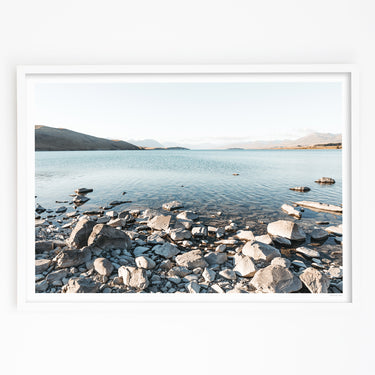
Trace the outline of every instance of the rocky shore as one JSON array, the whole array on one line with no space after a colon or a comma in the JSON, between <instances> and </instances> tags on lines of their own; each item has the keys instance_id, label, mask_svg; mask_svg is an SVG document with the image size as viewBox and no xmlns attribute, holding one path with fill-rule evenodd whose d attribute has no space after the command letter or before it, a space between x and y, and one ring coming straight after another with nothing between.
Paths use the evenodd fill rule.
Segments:
<instances>
[{"instance_id":1,"label":"rocky shore","mask_svg":"<svg viewBox=\"0 0 375 375\"><path fill-rule=\"evenodd\" d=\"M342 225L332 225L328 222L316 222L308 231L299 224L303 208L310 206L304 201L293 206L283 205L282 209L287 219L264 223L264 232L256 232L249 226L243 227L230 219L224 218L221 212L209 215L198 211L185 210L183 202L172 201L162 204L161 209L115 209L124 205L127 201L114 201L108 206L88 211L81 211L80 206L90 199L85 195L93 189L77 189L73 199L75 210L69 213L64 205L52 212L37 204L35 227L35 289L37 293L261 293L342 293ZM332 247L324 245L331 240L339 250L332 251ZM312 209L318 208L314 203Z\"/></svg>"}]
</instances>

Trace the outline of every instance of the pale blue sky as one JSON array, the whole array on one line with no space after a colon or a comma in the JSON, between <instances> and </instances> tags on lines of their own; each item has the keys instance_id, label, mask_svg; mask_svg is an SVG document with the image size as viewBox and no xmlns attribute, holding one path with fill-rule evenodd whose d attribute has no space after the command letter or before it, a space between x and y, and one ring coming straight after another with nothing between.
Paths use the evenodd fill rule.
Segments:
<instances>
[{"instance_id":1,"label":"pale blue sky","mask_svg":"<svg viewBox=\"0 0 375 375\"><path fill-rule=\"evenodd\" d=\"M38 83L35 87L35 124L66 128L76 131L106 138L127 140L132 139L154 139L162 143L195 144L208 142L219 144L242 141L285 139L295 139L313 132L341 133L343 128L342 105L342 84L338 82L269 82L225 83L212 82L206 83L144 83Z\"/></svg>"}]
</instances>

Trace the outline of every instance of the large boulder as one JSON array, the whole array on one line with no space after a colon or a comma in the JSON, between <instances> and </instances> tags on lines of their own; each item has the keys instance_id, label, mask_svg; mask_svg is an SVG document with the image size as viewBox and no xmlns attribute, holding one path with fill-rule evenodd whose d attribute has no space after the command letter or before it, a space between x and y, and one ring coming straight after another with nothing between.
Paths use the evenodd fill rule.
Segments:
<instances>
[{"instance_id":1,"label":"large boulder","mask_svg":"<svg viewBox=\"0 0 375 375\"><path fill-rule=\"evenodd\" d=\"M65 250L62 251L55 257L57 269L58 268L75 267L85 263L89 261L91 258L91 251L89 247L84 247L83 249Z\"/></svg>"},{"instance_id":2,"label":"large boulder","mask_svg":"<svg viewBox=\"0 0 375 375\"><path fill-rule=\"evenodd\" d=\"M270 265L265 268L261 269L257 271L250 283L251 286L255 287L258 292L267 293L290 293L298 291L302 288L302 284L299 278L291 272L288 268L278 265Z\"/></svg>"},{"instance_id":3,"label":"large boulder","mask_svg":"<svg viewBox=\"0 0 375 375\"><path fill-rule=\"evenodd\" d=\"M198 267L202 267L203 268L208 266L208 264L204 258L201 251L199 250L193 250L186 253L177 256L176 259L176 263L180 266L185 267L189 269L193 269Z\"/></svg>"},{"instance_id":4,"label":"large boulder","mask_svg":"<svg viewBox=\"0 0 375 375\"><path fill-rule=\"evenodd\" d=\"M127 250L131 249L132 244L130 239L128 235L124 232L120 230L116 229L104 224L98 224L94 226L94 227L88 239L88 245L102 250L123 249Z\"/></svg>"},{"instance_id":5,"label":"large boulder","mask_svg":"<svg viewBox=\"0 0 375 375\"><path fill-rule=\"evenodd\" d=\"M254 241L248 241L244 246L242 250L242 254L250 257L254 259L255 260L263 260L269 262L274 258L276 257L280 257L281 256L280 251L276 248L270 245L268 245L262 242Z\"/></svg>"},{"instance_id":6,"label":"large boulder","mask_svg":"<svg viewBox=\"0 0 375 375\"><path fill-rule=\"evenodd\" d=\"M79 278L73 278L69 279L68 284L64 287L62 291L66 293L97 293L101 285L101 283L96 281L93 279L89 277L81 277Z\"/></svg>"},{"instance_id":7,"label":"large boulder","mask_svg":"<svg viewBox=\"0 0 375 375\"><path fill-rule=\"evenodd\" d=\"M267 228L267 232L272 236L279 236L284 237L290 240L298 241L305 240L306 236L304 232L300 228L297 224L291 221L283 220L279 220L268 224Z\"/></svg>"},{"instance_id":8,"label":"large boulder","mask_svg":"<svg viewBox=\"0 0 375 375\"><path fill-rule=\"evenodd\" d=\"M95 271L104 276L109 276L112 272L114 270L114 266L113 265L108 259L104 258L96 258L93 264Z\"/></svg>"},{"instance_id":9,"label":"large boulder","mask_svg":"<svg viewBox=\"0 0 375 375\"><path fill-rule=\"evenodd\" d=\"M147 226L155 230L166 230L169 228L171 217L170 215L159 215L152 218L152 219L148 221Z\"/></svg>"},{"instance_id":10,"label":"large boulder","mask_svg":"<svg viewBox=\"0 0 375 375\"><path fill-rule=\"evenodd\" d=\"M179 253L180 251L177 246L168 242L165 243L161 245L157 245L153 247L153 252L165 258L171 258Z\"/></svg>"},{"instance_id":11,"label":"large boulder","mask_svg":"<svg viewBox=\"0 0 375 375\"><path fill-rule=\"evenodd\" d=\"M67 241L68 247L83 248L81 247L87 246L87 242L90 235L93 229L96 224L94 221L89 220L85 218L78 221L78 222L71 233L70 237Z\"/></svg>"},{"instance_id":12,"label":"large boulder","mask_svg":"<svg viewBox=\"0 0 375 375\"><path fill-rule=\"evenodd\" d=\"M301 280L311 293L328 293L328 288L330 284L330 282L329 278L318 270L312 267L308 267L310 268L307 268L301 273L300 278Z\"/></svg>"},{"instance_id":13,"label":"large boulder","mask_svg":"<svg viewBox=\"0 0 375 375\"><path fill-rule=\"evenodd\" d=\"M248 256L246 256L241 254L237 254L234 258L235 263L234 272L238 275L244 277L250 277L254 276L257 271L257 268L252 259Z\"/></svg>"},{"instance_id":14,"label":"large boulder","mask_svg":"<svg viewBox=\"0 0 375 375\"><path fill-rule=\"evenodd\" d=\"M124 285L134 288L138 290L142 290L147 288L149 284L149 282L146 271L145 270L140 268L132 267L121 266L118 270L118 275L122 278Z\"/></svg>"}]
</instances>

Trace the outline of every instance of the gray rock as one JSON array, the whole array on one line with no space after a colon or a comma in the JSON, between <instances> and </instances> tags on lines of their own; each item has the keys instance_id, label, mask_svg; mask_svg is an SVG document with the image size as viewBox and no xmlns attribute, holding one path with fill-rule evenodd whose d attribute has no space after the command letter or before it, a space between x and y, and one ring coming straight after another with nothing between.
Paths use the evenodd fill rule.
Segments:
<instances>
[{"instance_id":1,"label":"gray rock","mask_svg":"<svg viewBox=\"0 0 375 375\"><path fill-rule=\"evenodd\" d=\"M46 280L51 283L62 280L64 278L68 275L68 271L64 269L62 269L60 270L54 271L50 273L46 276Z\"/></svg>"},{"instance_id":2,"label":"gray rock","mask_svg":"<svg viewBox=\"0 0 375 375\"><path fill-rule=\"evenodd\" d=\"M67 211L67 208L64 206L62 206L58 208L54 211L57 213L62 213Z\"/></svg>"},{"instance_id":3,"label":"gray rock","mask_svg":"<svg viewBox=\"0 0 375 375\"><path fill-rule=\"evenodd\" d=\"M193 269L197 267L203 267L203 268L208 266L208 264L204 258L203 259L202 252L199 250L193 250L186 253L177 256L176 258L176 262L179 266L186 267L189 269Z\"/></svg>"},{"instance_id":4,"label":"gray rock","mask_svg":"<svg viewBox=\"0 0 375 375\"><path fill-rule=\"evenodd\" d=\"M194 237L206 237L208 235L208 231L207 227L202 225L202 226L193 227L191 232Z\"/></svg>"},{"instance_id":5,"label":"gray rock","mask_svg":"<svg viewBox=\"0 0 375 375\"><path fill-rule=\"evenodd\" d=\"M124 232L120 230L116 229L104 224L95 225L89 238L88 239L88 245L98 248L102 250L123 249L127 250L131 249L132 244L130 239L128 235Z\"/></svg>"},{"instance_id":6,"label":"gray rock","mask_svg":"<svg viewBox=\"0 0 375 375\"><path fill-rule=\"evenodd\" d=\"M91 251L89 247L85 247L80 250L76 249L77 250L64 250L59 253L55 258L57 264L57 268L75 267L85 263L89 261L91 258Z\"/></svg>"},{"instance_id":7,"label":"gray rock","mask_svg":"<svg viewBox=\"0 0 375 375\"><path fill-rule=\"evenodd\" d=\"M147 275L146 270L139 268L123 266L119 268L118 273L119 277L122 277L124 285L129 286L138 290L143 290L147 288L149 284L149 281Z\"/></svg>"},{"instance_id":8,"label":"gray rock","mask_svg":"<svg viewBox=\"0 0 375 375\"><path fill-rule=\"evenodd\" d=\"M289 260L285 258L280 257L276 257L271 261L271 265L279 265L284 267L289 268L291 264L290 260Z\"/></svg>"},{"instance_id":9,"label":"gray rock","mask_svg":"<svg viewBox=\"0 0 375 375\"><path fill-rule=\"evenodd\" d=\"M47 270L49 267L51 263L51 260L49 259L38 259L36 260L35 261L35 274L40 274Z\"/></svg>"},{"instance_id":10,"label":"gray rock","mask_svg":"<svg viewBox=\"0 0 375 375\"><path fill-rule=\"evenodd\" d=\"M341 267L331 266L327 272L327 276L330 278L342 278L343 276L343 272L341 268L339 268Z\"/></svg>"},{"instance_id":11,"label":"gray rock","mask_svg":"<svg viewBox=\"0 0 375 375\"><path fill-rule=\"evenodd\" d=\"M221 244L217 246L215 250L215 251L221 253L219 252L224 252L226 250L226 246L225 244Z\"/></svg>"},{"instance_id":12,"label":"gray rock","mask_svg":"<svg viewBox=\"0 0 375 375\"><path fill-rule=\"evenodd\" d=\"M200 292L200 288L199 284L198 284L194 281L192 281L187 284L186 289L187 289L189 293L198 293Z\"/></svg>"},{"instance_id":13,"label":"gray rock","mask_svg":"<svg viewBox=\"0 0 375 375\"><path fill-rule=\"evenodd\" d=\"M86 194L94 191L92 190L94 189L88 188L78 188L80 189L76 189L74 192L77 194Z\"/></svg>"},{"instance_id":14,"label":"gray rock","mask_svg":"<svg viewBox=\"0 0 375 375\"><path fill-rule=\"evenodd\" d=\"M219 272L219 275L224 278L230 280L236 280L236 273L232 270L228 268Z\"/></svg>"},{"instance_id":15,"label":"gray rock","mask_svg":"<svg viewBox=\"0 0 375 375\"><path fill-rule=\"evenodd\" d=\"M71 233L70 237L67 241L68 246L71 247L81 248L85 246L87 246L87 242L90 235L93 229L97 222L86 219L82 219L78 221L78 222Z\"/></svg>"},{"instance_id":16,"label":"gray rock","mask_svg":"<svg viewBox=\"0 0 375 375\"><path fill-rule=\"evenodd\" d=\"M309 187L301 186L297 187L293 187L288 189L291 190L301 192L307 192L311 190Z\"/></svg>"},{"instance_id":17,"label":"gray rock","mask_svg":"<svg viewBox=\"0 0 375 375\"><path fill-rule=\"evenodd\" d=\"M242 254L245 255L249 256L255 260L264 260L268 262L270 262L273 258L278 257L282 256L281 255L278 249L269 245L265 244L261 242L253 241L255 242L247 242L242 249Z\"/></svg>"},{"instance_id":18,"label":"gray rock","mask_svg":"<svg viewBox=\"0 0 375 375\"><path fill-rule=\"evenodd\" d=\"M35 292L39 293L44 292L48 289L49 285L50 284L46 281L48 280L41 280L43 281L36 282L35 287Z\"/></svg>"},{"instance_id":19,"label":"gray rock","mask_svg":"<svg viewBox=\"0 0 375 375\"><path fill-rule=\"evenodd\" d=\"M206 282L211 282L215 280L216 275L215 271L211 270L212 269L205 268L202 274Z\"/></svg>"},{"instance_id":20,"label":"gray rock","mask_svg":"<svg viewBox=\"0 0 375 375\"><path fill-rule=\"evenodd\" d=\"M300 228L297 224L291 221L283 220L279 220L268 224L267 228L267 232L272 236L279 236L287 238L287 239L296 241L305 240L306 236L304 232Z\"/></svg>"},{"instance_id":21,"label":"gray rock","mask_svg":"<svg viewBox=\"0 0 375 375\"><path fill-rule=\"evenodd\" d=\"M111 274L114 269L113 265L112 264L108 259L104 258L96 258L93 264L95 271L99 273L101 275L107 276L111 275Z\"/></svg>"},{"instance_id":22,"label":"gray rock","mask_svg":"<svg viewBox=\"0 0 375 375\"><path fill-rule=\"evenodd\" d=\"M342 224L335 226L331 226L324 229L329 233L333 234L337 236L342 236L343 232Z\"/></svg>"},{"instance_id":23,"label":"gray rock","mask_svg":"<svg viewBox=\"0 0 375 375\"><path fill-rule=\"evenodd\" d=\"M140 256L135 259L136 264L138 268L142 268L147 270L155 268L156 264L151 258L143 256Z\"/></svg>"},{"instance_id":24,"label":"gray rock","mask_svg":"<svg viewBox=\"0 0 375 375\"><path fill-rule=\"evenodd\" d=\"M143 246L139 246L135 248L133 252L134 256L137 257L146 252L150 250L148 247Z\"/></svg>"},{"instance_id":25,"label":"gray rock","mask_svg":"<svg viewBox=\"0 0 375 375\"><path fill-rule=\"evenodd\" d=\"M107 215L108 217L113 219L118 217L118 212L113 210L109 211L107 211L106 213L106 217Z\"/></svg>"},{"instance_id":26,"label":"gray rock","mask_svg":"<svg viewBox=\"0 0 375 375\"><path fill-rule=\"evenodd\" d=\"M48 241L36 241L35 244L35 253L38 254L42 253L46 251L50 251L54 249L54 241L50 240L46 240Z\"/></svg>"},{"instance_id":27,"label":"gray rock","mask_svg":"<svg viewBox=\"0 0 375 375\"><path fill-rule=\"evenodd\" d=\"M316 183L325 184L334 184L335 182L336 181L332 178L328 177L323 177L317 180L315 180Z\"/></svg>"},{"instance_id":28,"label":"gray rock","mask_svg":"<svg viewBox=\"0 0 375 375\"><path fill-rule=\"evenodd\" d=\"M235 260L235 264L234 271L237 275L244 277L253 277L257 270L257 268L252 259L248 256L240 254L237 254L234 259ZM274 258L277 259L282 259L280 258Z\"/></svg>"},{"instance_id":29,"label":"gray rock","mask_svg":"<svg viewBox=\"0 0 375 375\"><path fill-rule=\"evenodd\" d=\"M320 257L320 253L318 251L305 247L298 247L297 249L296 247L296 252L304 255L311 258L318 258Z\"/></svg>"},{"instance_id":30,"label":"gray rock","mask_svg":"<svg viewBox=\"0 0 375 375\"><path fill-rule=\"evenodd\" d=\"M299 260L293 260L292 263L292 265L297 266L299 268L305 268L307 267L303 261Z\"/></svg>"},{"instance_id":31,"label":"gray rock","mask_svg":"<svg viewBox=\"0 0 375 375\"><path fill-rule=\"evenodd\" d=\"M312 267L309 267L302 272L300 276L301 280L311 293L328 293L328 288L330 284L330 282L327 276L326 276L318 270Z\"/></svg>"},{"instance_id":32,"label":"gray rock","mask_svg":"<svg viewBox=\"0 0 375 375\"><path fill-rule=\"evenodd\" d=\"M234 237L240 240L250 241L254 241L255 239L253 232L251 231L239 230Z\"/></svg>"},{"instance_id":33,"label":"gray rock","mask_svg":"<svg viewBox=\"0 0 375 375\"><path fill-rule=\"evenodd\" d=\"M292 216L299 218L301 218L301 212L297 210L293 207L287 204L283 204L281 207L281 209L289 215Z\"/></svg>"},{"instance_id":34,"label":"gray rock","mask_svg":"<svg viewBox=\"0 0 375 375\"><path fill-rule=\"evenodd\" d=\"M161 237L161 233L154 232L156 233L153 233L147 237L147 243L150 244L161 244L165 243L165 240Z\"/></svg>"},{"instance_id":35,"label":"gray rock","mask_svg":"<svg viewBox=\"0 0 375 375\"><path fill-rule=\"evenodd\" d=\"M288 268L278 265L270 265L266 267L257 271L250 283L258 292L267 293L290 293L298 291L302 288L302 284L299 278L292 273Z\"/></svg>"},{"instance_id":36,"label":"gray rock","mask_svg":"<svg viewBox=\"0 0 375 375\"><path fill-rule=\"evenodd\" d=\"M164 257L165 258L171 258L179 253L180 251L176 245L172 244L167 242L161 245L157 245L152 248L154 249L152 249L154 253Z\"/></svg>"},{"instance_id":37,"label":"gray rock","mask_svg":"<svg viewBox=\"0 0 375 375\"><path fill-rule=\"evenodd\" d=\"M216 264L220 265L226 262L228 258L226 253L218 252L210 252L204 256L205 261L209 264L211 265Z\"/></svg>"},{"instance_id":38,"label":"gray rock","mask_svg":"<svg viewBox=\"0 0 375 375\"><path fill-rule=\"evenodd\" d=\"M126 224L126 220L122 218L115 218L113 219L109 219L111 220L107 222L108 225L115 228L118 227L124 227Z\"/></svg>"},{"instance_id":39,"label":"gray rock","mask_svg":"<svg viewBox=\"0 0 375 375\"><path fill-rule=\"evenodd\" d=\"M193 221L198 219L199 217L198 215L191 211L186 211L179 213L177 216L178 219Z\"/></svg>"},{"instance_id":40,"label":"gray rock","mask_svg":"<svg viewBox=\"0 0 375 375\"><path fill-rule=\"evenodd\" d=\"M172 268L171 268L168 273L169 276L177 276L181 278L183 278L190 274L191 274L191 270L188 269L188 268L181 266L176 266Z\"/></svg>"},{"instance_id":41,"label":"gray rock","mask_svg":"<svg viewBox=\"0 0 375 375\"><path fill-rule=\"evenodd\" d=\"M171 217L170 215L159 215L152 218L152 219L147 222L147 226L155 230L166 230L169 228Z\"/></svg>"},{"instance_id":42,"label":"gray rock","mask_svg":"<svg viewBox=\"0 0 375 375\"><path fill-rule=\"evenodd\" d=\"M75 196L73 199L74 204L77 206L83 205L85 203L89 200L89 198L84 196Z\"/></svg>"},{"instance_id":43,"label":"gray rock","mask_svg":"<svg viewBox=\"0 0 375 375\"><path fill-rule=\"evenodd\" d=\"M311 239L314 240L318 241L322 241L327 239L329 235L328 234L325 230L319 229L314 229L311 233Z\"/></svg>"},{"instance_id":44,"label":"gray rock","mask_svg":"<svg viewBox=\"0 0 375 375\"><path fill-rule=\"evenodd\" d=\"M182 219L178 219L176 223L176 228L183 228L189 230L191 229L193 225L193 221L192 220Z\"/></svg>"},{"instance_id":45,"label":"gray rock","mask_svg":"<svg viewBox=\"0 0 375 375\"><path fill-rule=\"evenodd\" d=\"M212 286L211 284L211 288L217 293L225 293L223 289L217 284L213 284Z\"/></svg>"},{"instance_id":46,"label":"gray rock","mask_svg":"<svg viewBox=\"0 0 375 375\"><path fill-rule=\"evenodd\" d=\"M335 205L328 204L319 202L309 201L297 201L299 202L294 202L299 206L311 209L315 211L331 212L338 213L342 213L342 207Z\"/></svg>"},{"instance_id":47,"label":"gray rock","mask_svg":"<svg viewBox=\"0 0 375 375\"><path fill-rule=\"evenodd\" d=\"M292 243L291 242L289 239L279 236L276 236L272 238L273 242L274 242L280 245L280 246L289 247L290 247Z\"/></svg>"},{"instance_id":48,"label":"gray rock","mask_svg":"<svg viewBox=\"0 0 375 375\"><path fill-rule=\"evenodd\" d=\"M268 245L273 245L273 242L271 237L267 234L266 235L256 236L255 237L255 241L264 243Z\"/></svg>"},{"instance_id":49,"label":"gray rock","mask_svg":"<svg viewBox=\"0 0 375 375\"><path fill-rule=\"evenodd\" d=\"M173 202L164 203L162 206L163 209L169 211L175 210L183 207L182 203L181 203L177 201L171 201Z\"/></svg>"},{"instance_id":50,"label":"gray rock","mask_svg":"<svg viewBox=\"0 0 375 375\"><path fill-rule=\"evenodd\" d=\"M181 229L172 229L174 230L170 230L169 234L172 240L177 241L187 240L191 238L192 236L191 232L187 230Z\"/></svg>"},{"instance_id":51,"label":"gray rock","mask_svg":"<svg viewBox=\"0 0 375 375\"><path fill-rule=\"evenodd\" d=\"M37 204L35 210L38 214L40 214L44 212L45 211L47 210L39 204Z\"/></svg>"},{"instance_id":52,"label":"gray rock","mask_svg":"<svg viewBox=\"0 0 375 375\"><path fill-rule=\"evenodd\" d=\"M90 277L81 277L77 278L71 278L68 283L63 289L63 292L68 293L96 293L98 292L101 285L101 283L97 281Z\"/></svg>"}]
</instances>

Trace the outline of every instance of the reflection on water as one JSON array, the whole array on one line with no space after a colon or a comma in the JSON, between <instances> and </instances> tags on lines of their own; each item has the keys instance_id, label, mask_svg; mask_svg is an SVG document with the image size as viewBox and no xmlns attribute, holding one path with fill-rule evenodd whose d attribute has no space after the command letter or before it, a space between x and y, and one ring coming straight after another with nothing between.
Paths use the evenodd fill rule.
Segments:
<instances>
[{"instance_id":1,"label":"reflection on water","mask_svg":"<svg viewBox=\"0 0 375 375\"><path fill-rule=\"evenodd\" d=\"M243 222L275 219L286 216L280 209L281 204L301 200L311 200L334 204L342 204L342 150L222 150L218 151L182 150L150 150L148 151L90 151L58 152L36 152L36 201L47 208L57 208L56 200L66 200L73 191L80 187L94 188L94 192L89 194L90 200L81 209L96 208L115 199L123 199L122 192L126 191L126 199L134 202L126 207L145 207L160 208L163 203L170 200L181 200L187 208L191 208L203 213L222 211L224 215L236 217ZM341 222L341 218L328 213L318 213L305 209L304 219L327 220L334 222ZM337 181L334 185L320 185L313 182L323 176L332 177ZM294 186L308 186L312 189L307 194L288 190Z\"/></svg>"}]
</instances>

